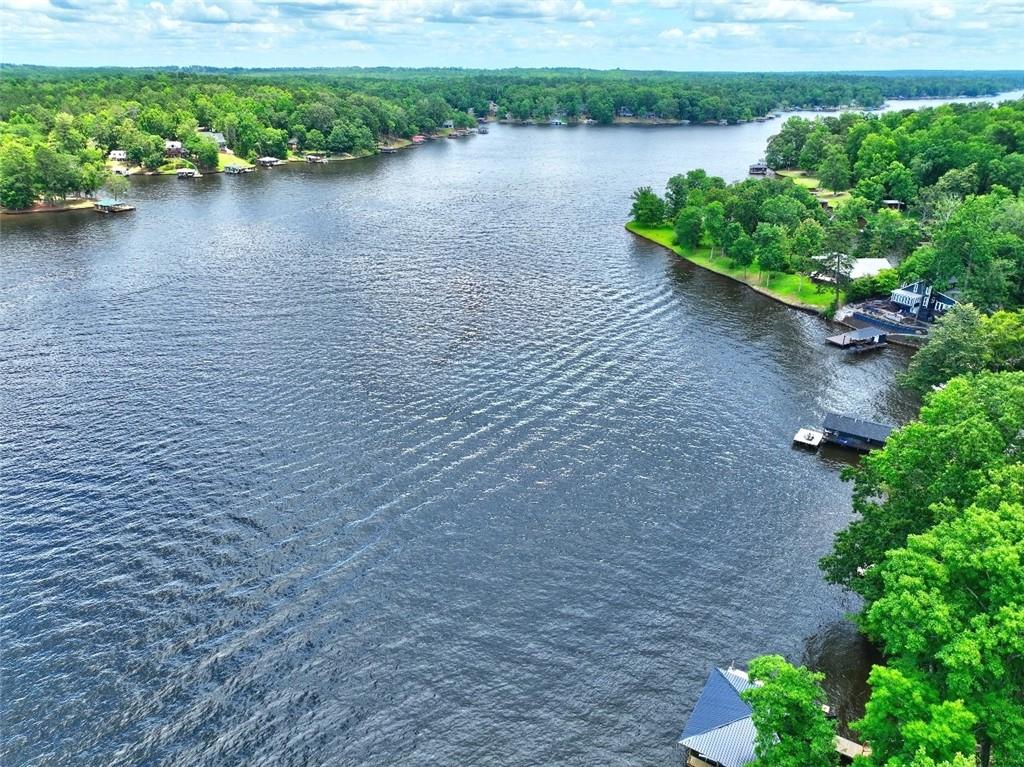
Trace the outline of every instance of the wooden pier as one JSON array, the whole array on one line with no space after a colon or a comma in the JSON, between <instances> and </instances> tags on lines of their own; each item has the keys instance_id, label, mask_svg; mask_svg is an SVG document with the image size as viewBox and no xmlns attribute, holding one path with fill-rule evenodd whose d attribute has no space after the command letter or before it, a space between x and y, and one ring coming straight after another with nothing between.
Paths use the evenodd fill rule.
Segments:
<instances>
[{"instance_id":1,"label":"wooden pier","mask_svg":"<svg viewBox=\"0 0 1024 767\"><path fill-rule=\"evenodd\" d=\"M120 213L134 211L135 207L129 204L123 202L119 202L112 199L103 199L95 202L93 207L96 212L105 214L116 213Z\"/></svg>"},{"instance_id":2,"label":"wooden pier","mask_svg":"<svg viewBox=\"0 0 1024 767\"><path fill-rule=\"evenodd\" d=\"M859 353L875 349L883 348L888 345L887 333L881 329L871 326L863 328L851 330L827 338L826 342L853 353Z\"/></svg>"}]
</instances>

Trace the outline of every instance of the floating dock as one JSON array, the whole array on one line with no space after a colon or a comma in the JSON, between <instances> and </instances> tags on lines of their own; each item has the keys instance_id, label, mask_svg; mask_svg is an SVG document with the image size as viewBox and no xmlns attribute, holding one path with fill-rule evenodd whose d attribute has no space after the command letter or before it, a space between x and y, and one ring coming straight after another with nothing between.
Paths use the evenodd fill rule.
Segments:
<instances>
[{"instance_id":1,"label":"floating dock","mask_svg":"<svg viewBox=\"0 0 1024 767\"><path fill-rule=\"evenodd\" d=\"M126 203L116 201L112 199L102 199L94 202L94 211L105 214L114 213L118 213L134 211L135 207Z\"/></svg>"},{"instance_id":2,"label":"floating dock","mask_svg":"<svg viewBox=\"0 0 1024 767\"><path fill-rule=\"evenodd\" d=\"M846 331L840 334L828 337L826 342L853 353L858 353L874 349L883 348L888 345L886 332L876 327L867 327Z\"/></svg>"},{"instance_id":3,"label":"floating dock","mask_svg":"<svg viewBox=\"0 0 1024 767\"><path fill-rule=\"evenodd\" d=\"M815 449L819 447L824 438L824 433L803 426L796 434L793 439L794 446L811 448Z\"/></svg>"}]
</instances>

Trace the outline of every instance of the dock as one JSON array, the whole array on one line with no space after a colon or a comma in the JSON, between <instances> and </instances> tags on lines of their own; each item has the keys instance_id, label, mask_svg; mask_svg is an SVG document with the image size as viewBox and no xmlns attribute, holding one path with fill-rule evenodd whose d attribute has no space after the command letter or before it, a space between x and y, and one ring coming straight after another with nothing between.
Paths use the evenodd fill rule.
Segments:
<instances>
[{"instance_id":1,"label":"dock","mask_svg":"<svg viewBox=\"0 0 1024 767\"><path fill-rule=\"evenodd\" d=\"M819 447L824 438L824 434L822 432L805 427L802 427L796 434L793 439L794 445L800 447L806 447L815 449Z\"/></svg>"},{"instance_id":2,"label":"dock","mask_svg":"<svg viewBox=\"0 0 1024 767\"><path fill-rule=\"evenodd\" d=\"M896 428L889 425L829 412L825 417L823 426L824 430L824 441L859 451L865 452L884 446L890 434Z\"/></svg>"},{"instance_id":3,"label":"dock","mask_svg":"<svg viewBox=\"0 0 1024 767\"><path fill-rule=\"evenodd\" d=\"M116 201L112 199L102 199L95 202L93 207L96 212L107 214L112 213L119 213L133 211L135 207L126 203Z\"/></svg>"},{"instance_id":4,"label":"dock","mask_svg":"<svg viewBox=\"0 0 1024 767\"><path fill-rule=\"evenodd\" d=\"M875 349L883 348L888 345L887 333L876 327L867 327L846 331L840 334L828 337L826 342L853 353L858 353Z\"/></svg>"}]
</instances>

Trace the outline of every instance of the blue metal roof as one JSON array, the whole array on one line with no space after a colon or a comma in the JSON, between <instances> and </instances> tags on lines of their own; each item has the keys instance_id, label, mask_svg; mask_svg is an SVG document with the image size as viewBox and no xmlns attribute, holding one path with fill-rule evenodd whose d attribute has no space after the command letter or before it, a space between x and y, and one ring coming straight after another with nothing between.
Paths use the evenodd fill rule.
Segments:
<instances>
[{"instance_id":1,"label":"blue metal roof","mask_svg":"<svg viewBox=\"0 0 1024 767\"><path fill-rule=\"evenodd\" d=\"M751 685L741 674L716 668L712 671L679 739L683 740L722 726L751 715L751 708L739 697L739 691Z\"/></svg>"},{"instance_id":2,"label":"blue metal roof","mask_svg":"<svg viewBox=\"0 0 1024 767\"><path fill-rule=\"evenodd\" d=\"M751 717L751 708L738 694L752 685L746 674L731 669L725 670L716 668L712 670L680 737L680 744L727 767L742 767L754 759L754 746L755 732Z\"/></svg>"}]
</instances>

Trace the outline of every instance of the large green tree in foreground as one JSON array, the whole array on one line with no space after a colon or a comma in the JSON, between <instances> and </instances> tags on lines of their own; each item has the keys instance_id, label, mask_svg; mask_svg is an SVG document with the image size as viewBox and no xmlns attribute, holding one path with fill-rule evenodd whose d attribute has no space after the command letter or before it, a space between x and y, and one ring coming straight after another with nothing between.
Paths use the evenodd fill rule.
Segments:
<instances>
[{"instance_id":1,"label":"large green tree in foreground","mask_svg":"<svg viewBox=\"0 0 1024 767\"><path fill-rule=\"evenodd\" d=\"M757 684L742 693L742 698L750 704L756 732L755 751L757 757L751 767L831 767L839 763L834 741L836 730L835 723L827 718L822 709L825 699L820 683L824 677L803 667L794 667L778 654L753 659L748 666L750 679Z\"/></svg>"},{"instance_id":2,"label":"large green tree in foreground","mask_svg":"<svg viewBox=\"0 0 1024 767\"><path fill-rule=\"evenodd\" d=\"M885 448L865 456L858 467L846 475L854 481L853 506L858 518L836 535L833 550L821 563L827 580L847 587L863 596L869 604L882 595L884 585L876 566L882 562L887 551L904 547L908 536L925 532L940 519L940 504L961 510L971 505L982 488L989 486L992 474L1006 466L1020 463L1024 446L1024 372L1007 373L986 373L955 378L942 390L927 395L920 417L892 434Z\"/></svg>"}]
</instances>

